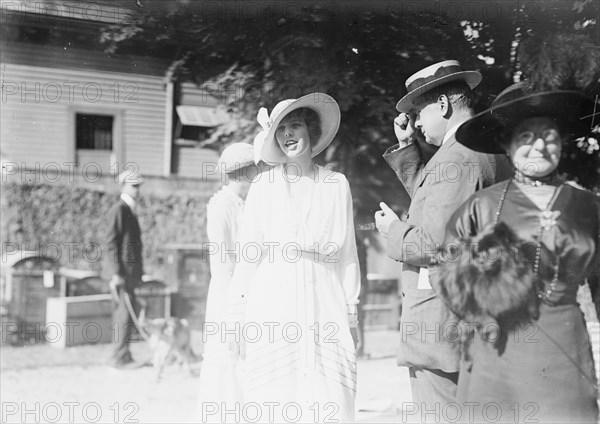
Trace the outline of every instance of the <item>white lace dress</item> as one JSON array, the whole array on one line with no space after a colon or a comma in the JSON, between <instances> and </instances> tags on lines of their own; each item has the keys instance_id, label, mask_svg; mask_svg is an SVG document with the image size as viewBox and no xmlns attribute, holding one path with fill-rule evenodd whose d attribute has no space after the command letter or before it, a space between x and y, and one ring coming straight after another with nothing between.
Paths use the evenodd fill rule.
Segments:
<instances>
[{"instance_id":1,"label":"white lace dress","mask_svg":"<svg viewBox=\"0 0 600 424\"><path fill-rule=\"evenodd\" d=\"M245 342L245 355L241 375L241 382L245 405L239 420L266 422L334 422L353 421L356 386L356 357L348 321L348 312L356 307L360 286L360 275L354 228L352 201L348 180L341 174L318 166L313 176L314 184L305 179L304 199L300 202L294 177L285 177L280 165L263 174L253 183L246 201L240 236L240 261L237 265L231 285L229 311L230 323L239 322Z\"/></svg>"}]
</instances>

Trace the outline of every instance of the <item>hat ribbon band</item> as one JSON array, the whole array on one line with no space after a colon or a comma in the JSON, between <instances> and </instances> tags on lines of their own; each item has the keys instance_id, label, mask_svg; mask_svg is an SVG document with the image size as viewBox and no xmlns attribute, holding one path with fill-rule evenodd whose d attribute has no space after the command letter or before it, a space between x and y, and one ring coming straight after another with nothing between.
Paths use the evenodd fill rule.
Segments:
<instances>
[{"instance_id":1,"label":"hat ribbon band","mask_svg":"<svg viewBox=\"0 0 600 424\"><path fill-rule=\"evenodd\" d=\"M257 120L258 122L261 126L263 130L269 130L273 123L273 119L269 117L267 109L263 107L261 107L257 115Z\"/></svg>"},{"instance_id":2,"label":"hat ribbon band","mask_svg":"<svg viewBox=\"0 0 600 424\"><path fill-rule=\"evenodd\" d=\"M414 91L423 85L430 82L451 74L456 73L461 71L460 66L452 65L438 68L434 74L426 77L417 78L409 84L406 85L408 92Z\"/></svg>"}]
</instances>

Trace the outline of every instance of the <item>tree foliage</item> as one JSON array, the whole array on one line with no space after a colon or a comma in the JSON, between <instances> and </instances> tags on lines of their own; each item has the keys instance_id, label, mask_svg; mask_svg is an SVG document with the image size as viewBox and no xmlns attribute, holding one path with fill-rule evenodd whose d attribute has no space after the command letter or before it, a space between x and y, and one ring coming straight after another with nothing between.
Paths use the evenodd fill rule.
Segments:
<instances>
[{"instance_id":1,"label":"tree foliage","mask_svg":"<svg viewBox=\"0 0 600 424\"><path fill-rule=\"evenodd\" d=\"M125 52L145 47L157 52L168 52L177 64L177 75L181 78L195 81L221 99L233 119L217 129L205 143L217 146L232 141L251 141L258 130L255 116L260 107L271 109L279 101L317 91L327 92L337 100L342 111L342 124L336 139L323 156L328 162L335 161L357 187L369 186L359 194L359 206L369 214L383 195L392 196L388 200L400 207L407 198L397 191L385 192L396 178L381 159L382 152L395 142L391 124L396 114L395 103L405 93L404 82L409 75L428 65L444 59L458 59L465 69L477 69L483 73L484 81L477 93L476 108L480 109L488 105L495 94L522 75L517 55L519 44L524 38L540 37L554 30L597 36L598 1L548 1L454 2L440 1L369 3L364 7L354 2L311 3L307 2L213 2L175 1L167 2L144 0L143 5L125 24L107 27L102 36L108 50Z\"/></svg>"}]
</instances>

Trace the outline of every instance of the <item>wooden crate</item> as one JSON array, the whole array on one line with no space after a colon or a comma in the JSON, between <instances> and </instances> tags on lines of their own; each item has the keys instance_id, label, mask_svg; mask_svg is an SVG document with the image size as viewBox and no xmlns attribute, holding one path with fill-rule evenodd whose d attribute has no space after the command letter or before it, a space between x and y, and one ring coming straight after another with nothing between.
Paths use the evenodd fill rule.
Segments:
<instances>
[{"instance_id":1,"label":"wooden crate","mask_svg":"<svg viewBox=\"0 0 600 424\"><path fill-rule=\"evenodd\" d=\"M171 289L162 282L156 280L144 281L140 286L135 289L137 299L145 301L147 306L146 315L147 318L167 318L171 316Z\"/></svg>"},{"instance_id":2,"label":"wooden crate","mask_svg":"<svg viewBox=\"0 0 600 424\"><path fill-rule=\"evenodd\" d=\"M206 247L200 244L172 244L165 246L166 256L166 272L165 279L167 286L173 290L171 312L173 316L188 319L192 329L201 329L205 314L207 297L210 278L209 256Z\"/></svg>"},{"instance_id":3,"label":"wooden crate","mask_svg":"<svg viewBox=\"0 0 600 424\"><path fill-rule=\"evenodd\" d=\"M41 255L37 252L31 251L17 251L2 256L1 267L1 283L0 293L2 297L2 305L5 312L12 320L33 327L44 327L46 314L46 299L60 295L59 279L57 273L58 267L55 259Z\"/></svg>"},{"instance_id":4,"label":"wooden crate","mask_svg":"<svg viewBox=\"0 0 600 424\"><path fill-rule=\"evenodd\" d=\"M113 308L113 301L110 294L47 298L45 338L52 347L61 348L84 344L108 343L113 340L113 322L112 318Z\"/></svg>"}]
</instances>

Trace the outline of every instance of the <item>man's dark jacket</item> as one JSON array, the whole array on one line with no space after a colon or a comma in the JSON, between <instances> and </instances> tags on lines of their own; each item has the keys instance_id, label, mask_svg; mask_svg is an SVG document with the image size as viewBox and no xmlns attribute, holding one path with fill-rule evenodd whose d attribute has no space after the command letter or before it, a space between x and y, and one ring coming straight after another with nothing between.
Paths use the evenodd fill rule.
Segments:
<instances>
[{"instance_id":1,"label":"man's dark jacket","mask_svg":"<svg viewBox=\"0 0 600 424\"><path fill-rule=\"evenodd\" d=\"M125 279L126 286L129 288L135 287L141 280L143 273L141 230L137 218L130 208L121 198L118 203L114 205L108 213L106 236L106 250L104 255L103 277L109 280L115 274L120 276Z\"/></svg>"}]
</instances>

